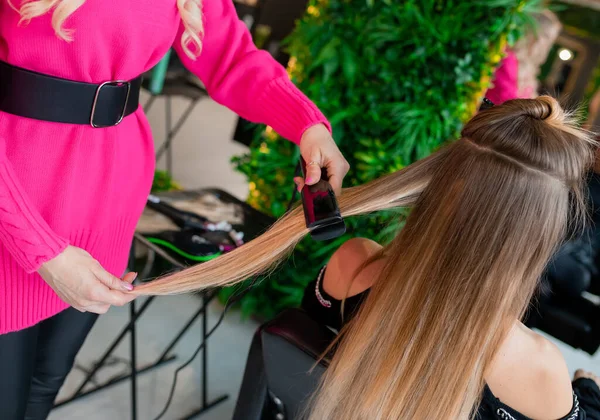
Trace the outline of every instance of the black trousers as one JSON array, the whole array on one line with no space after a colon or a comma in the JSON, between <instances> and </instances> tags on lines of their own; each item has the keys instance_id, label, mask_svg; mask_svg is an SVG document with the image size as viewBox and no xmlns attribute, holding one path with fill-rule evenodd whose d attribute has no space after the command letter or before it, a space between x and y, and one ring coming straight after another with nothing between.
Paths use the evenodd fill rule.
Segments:
<instances>
[{"instance_id":1,"label":"black trousers","mask_svg":"<svg viewBox=\"0 0 600 420\"><path fill-rule=\"evenodd\" d=\"M0 336L0 420L45 420L53 407L56 396L73 365L75 357L97 318L96 314L79 312L72 307L55 316L27 329Z\"/></svg>"}]
</instances>

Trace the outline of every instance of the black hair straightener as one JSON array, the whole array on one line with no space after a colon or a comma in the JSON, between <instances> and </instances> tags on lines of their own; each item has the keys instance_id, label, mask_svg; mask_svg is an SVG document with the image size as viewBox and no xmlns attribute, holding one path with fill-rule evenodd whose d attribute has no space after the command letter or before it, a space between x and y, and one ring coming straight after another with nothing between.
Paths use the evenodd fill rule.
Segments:
<instances>
[{"instance_id":1,"label":"black hair straightener","mask_svg":"<svg viewBox=\"0 0 600 420\"><path fill-rule=\"evenodd\" d=\"M340 236L346 232L346 226L341 214L332 188L328 181L328 177L326 169L321 169L321 180L313 185L305 185L301 192L302 201L305 217L307 227L310 231L311 236L314 240L319 241L331 240ZM306 162L301 158L300 165L303 177L306 178Z\"/></svg>"}]
</instances>

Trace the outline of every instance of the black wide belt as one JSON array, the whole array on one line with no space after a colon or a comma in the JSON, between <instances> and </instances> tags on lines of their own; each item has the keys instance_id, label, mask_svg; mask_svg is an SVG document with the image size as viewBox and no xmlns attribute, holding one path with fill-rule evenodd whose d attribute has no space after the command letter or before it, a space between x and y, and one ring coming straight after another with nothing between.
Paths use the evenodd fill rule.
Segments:
<instances>
[{"instance_id":1,"label":"black wide belt","mask_svg":"<svg viewBox=\"0 0 600 420\"><path fill-rule=\"evenodd\" d=\"M90 125L95 128L115 126L119 124L123 118L136 111L139 105L140 86L142 80L141 76L130 81L109 81L99 84L82 83L46 75L19 68L0 61L0 111L28 118L61 123Z\"/></svg>"}]
</instances>

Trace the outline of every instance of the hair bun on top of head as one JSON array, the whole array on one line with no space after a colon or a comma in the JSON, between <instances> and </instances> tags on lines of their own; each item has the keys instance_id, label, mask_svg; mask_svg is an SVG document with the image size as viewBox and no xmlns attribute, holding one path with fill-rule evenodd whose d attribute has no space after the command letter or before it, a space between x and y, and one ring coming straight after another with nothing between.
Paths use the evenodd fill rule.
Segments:
<instances>
[{"instance_id":1,"label":"hair bun on top of head","mask_svg":"<svg viewBox=\"0 0 600 420\"><path fill-rule=\"evenodd\" d=\"M562 126L568 119L557 100L550 96L540 96L534 99L514 99L505 101L502 104L494 105L490 100L484 99L479 111L463 128L462 133L462 137L472 138L477 144L483 136L493 135L494 130L503 130L498 126L509 122L513 127L519 117L527 117L534 120L544 121L549 124L555 126ZM521 118L520 121L525 121Z\"/></svg>"},{"instance_id":2,"label":"hair bun on top of head","mask_svg":"<svg viewBox=\"0 0 600 420\"><path fill-rule=\"evenodd\" d=\"M533 118L541 120L545 120L549 118L556 119L561 117L562 109L556 100L549 96L541 96L537 98L522 101L524 114Z\"/></svg>"},{"instance_id":3,"label":"hair bun on top of head","mask_svg":"<svg viewBox=\"0 0 600 420\"><path fill-rule=\"evenodd\" d=\"M545 120L551 117L555 120L563 115L562 109L556 100L549 96L541 96L534 99L515 99L506 101L503 105L504 110L512 108L516 116L526 116L540 120ZM484 97L479 111L487 110L496 107L494 103Z\"/></svg>"},{"instance_id":4,"label":"hair bun on top of head","mask_svg":"<svg viewBox=\"0 0 600 420\"><path fill-rule=\"evenodd\" d=\"M501 106L505 112L513 114L513 117L524 116L543 121L548 119L555 120L560 120L564 115L561 107L555 98L546 95L531 99L515 99L504 102Z\"/></svg>"},{"instance_id":5,"label":"hair bun on top of head","mask_svg":"<svg viewBox=\"0 0 600 420\"><path fill-rule=\"evenodd\" d=\"M593 149L596 145L590 133L580 128L576 112L564 111L556 99L550 96L541 96L534 99L513 99L476 114L463 128L461 137L470 143L506 156L523 164L553 175L563 181L567 185L573 185L579 182L581 176L593 162Z\"/></svg>"}]
</instances>

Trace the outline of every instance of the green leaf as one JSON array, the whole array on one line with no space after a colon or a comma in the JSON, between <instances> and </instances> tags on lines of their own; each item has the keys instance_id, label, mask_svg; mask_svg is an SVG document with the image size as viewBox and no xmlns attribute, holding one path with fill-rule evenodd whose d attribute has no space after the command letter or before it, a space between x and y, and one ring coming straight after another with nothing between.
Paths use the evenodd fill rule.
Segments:
<instances>
[{"instance_id":1,"label":"green leaf","mask_svg":"<svg viewBox=\"0 0 600 420\"><path fill-rule=\"evenodd\" d=\"M334 126L340 123L345 119L352 116L352 115L356 113L354 109L348 109L346 110L342 110L332 115L329 119L330 124Z\"/></svg>"},{"instance_id":2,"label":"green leaf","mask_svg":"<svg viewBox=\"0 0 600 420\"><path fill-rule=\"evenodd\" d=\"M337 56L332 58L328 61L323 64L323 70L324 68L323 77L323 82L326 83L328 82L332 75L336 72L339 67L339 60Z\"/></svg>"},{"instance_id":3,"label":"green leaf","mask_svg":"<svg viewBox=\"0 0 600 420\"><path fill-rule=\"evenodd\" d=\"M344 44L342 48L342 67L343 73L350 87L353 87L355 83L356 74L358 70L358 63L356 58L353 52L348 45Z\"/></svg>"},{"instance_id":4,"label":"green leaf","mask_svg":"<svg viewBox=\"0 0 600 420\"><path fill-rule=\"evenodd\" d=\"M320 66L324 65L329 62L335 59L337 60L337 50L340 44L340 40L338 38L334 38L325 45L320 52L313 64L309 67L309 71Z\"/></svg>"}]
</instances>

